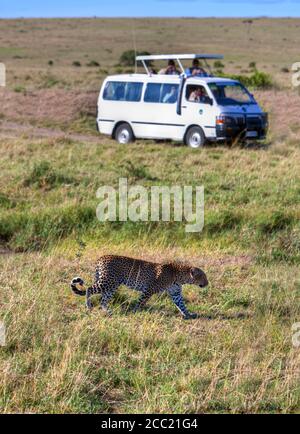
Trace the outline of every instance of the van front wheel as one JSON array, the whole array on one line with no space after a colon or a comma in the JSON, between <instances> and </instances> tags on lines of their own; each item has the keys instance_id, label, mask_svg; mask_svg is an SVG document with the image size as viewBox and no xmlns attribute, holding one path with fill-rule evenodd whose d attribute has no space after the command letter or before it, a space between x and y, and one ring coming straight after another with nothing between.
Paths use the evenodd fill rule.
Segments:
<instances>
[{"instance_id":1,"label":"van front wheel","mask_svg":"<svg viewBox=\"0 0 300 434\"><path fill-rule=\"evenodd\" d=\"M199 148L204 146L206 139L203 131L200 127L196 126L194 126L189 129L186 134L185 139L185 144L190 147L193 148Z\"/></svg>"},{"instance_id":2,"label":"van front wheel","mask_svg":"<svg viewBox=\"0 0 300 434\"><path fill-rule=\"evenodd\" d=\"M115 132L115 138L119 144L127 144L133 141L134 139L133 131L132 130L129 124L125 123L121 123L117 128Z\"/></svg>"}]
</instances>

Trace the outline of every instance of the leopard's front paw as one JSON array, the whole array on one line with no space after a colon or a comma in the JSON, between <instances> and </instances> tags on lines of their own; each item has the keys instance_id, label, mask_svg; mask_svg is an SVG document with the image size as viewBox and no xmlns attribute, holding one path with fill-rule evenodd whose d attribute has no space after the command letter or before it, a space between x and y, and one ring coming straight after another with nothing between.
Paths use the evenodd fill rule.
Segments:
<instances>
[{"instance_id":1,"label":"leopard's front paw","mask_svg":"<svg viewBox=\"0 0 300 434\"><path fill-rule=\"evenodd\" d=\"M195 319L199 317L198 316L196 313L186 313L188 314L184 315L183 319L187 320L191 319Z\"/></svg>"}]
</instances>

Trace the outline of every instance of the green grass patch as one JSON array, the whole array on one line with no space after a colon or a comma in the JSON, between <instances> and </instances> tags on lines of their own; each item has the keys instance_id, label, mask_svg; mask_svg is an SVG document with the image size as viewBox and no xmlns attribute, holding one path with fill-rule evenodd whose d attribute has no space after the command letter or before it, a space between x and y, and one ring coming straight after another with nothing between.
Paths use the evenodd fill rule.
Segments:
<instances>
[{"instance_id":1,"label":"green grass patch","mask_svg":"<svg viewBox=\"0 0 300 434\"><path fill-rule=\"evenodd\" d=\"M61 185L68 184L74 184L78 183L75 177L68 176L61 172L55 170L48 161L41 161L37 163L36 162L30 174L25 178L24 182L24 186L28 187L31 186L35 186L39 188L50 189L54 188Z\"/></svg>"}]
</instances>

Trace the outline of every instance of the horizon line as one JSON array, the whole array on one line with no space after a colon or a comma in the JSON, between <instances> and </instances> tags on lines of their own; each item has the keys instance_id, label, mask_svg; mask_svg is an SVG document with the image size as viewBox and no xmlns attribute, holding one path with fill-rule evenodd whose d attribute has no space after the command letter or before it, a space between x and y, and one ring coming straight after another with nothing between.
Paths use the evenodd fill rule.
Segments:
<instances>
[{"instance_id":1,"label":"horizon line","mask_svg":"<svg viewBox=\"0 0 300 434\"><path fill-rule=\"evenodd\" d=\"M249 15L241 16L187 16L104 16L93 15L89 16L27 16L15 16L1 17L0 15L0 20L11 20L18 19L22 20L39 19L300 19L300 15L298 16L277 16L261 15L253 16Z\"/></svg>"}]
</instances>

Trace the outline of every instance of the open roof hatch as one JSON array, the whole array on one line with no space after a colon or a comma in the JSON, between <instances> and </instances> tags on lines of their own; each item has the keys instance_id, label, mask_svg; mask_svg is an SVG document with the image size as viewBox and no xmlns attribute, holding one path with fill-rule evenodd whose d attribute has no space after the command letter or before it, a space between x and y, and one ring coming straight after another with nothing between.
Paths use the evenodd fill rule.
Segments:
<instances>
[{"instance_id":1,"label":"open roof hatch","mask_svg":"<svg viewBox=\"0 0 300 434\"><path fill-rule=\"evenodd\" d=\"M207 60L216 59L223 59L223 55L205 54L162 54L158 55L141 55L136 57L136 61L140 61L143 65L148 75L150 72L147 65L146 61L163 60L176 60L183 74L185 73L181 60L196 59L201 59L205 61Z\"/></svg>"}]
</instances>

